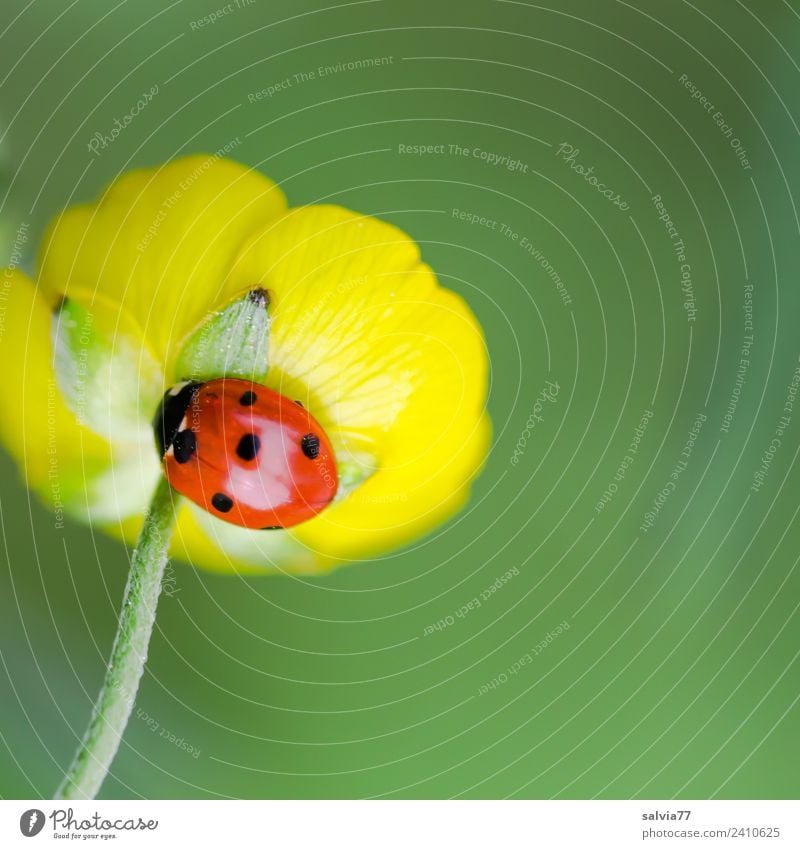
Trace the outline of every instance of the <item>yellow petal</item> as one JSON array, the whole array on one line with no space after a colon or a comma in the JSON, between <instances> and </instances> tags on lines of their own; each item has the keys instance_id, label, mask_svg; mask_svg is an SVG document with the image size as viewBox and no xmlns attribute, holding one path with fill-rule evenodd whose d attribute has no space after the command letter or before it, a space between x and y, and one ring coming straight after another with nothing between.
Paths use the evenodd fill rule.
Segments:
<instances>
[{"instance_id":1,"label":"yellow petal","mask_svg":"<svg viewBox=\"0 0 800 849\"><path fill-rule=\"evenodd\" d=\"M54 304L64 294L81 301L91 311L96 297L110 300L137 322L155 357L168 371L182 339L223 296L224 280L243 241L252 231L285 210L284 195L274 183L262 175L232 161L199 154L177 160L159 168L132 171L115 180L95 205L72 206L54 221L42 245L39 260L39 283Z\"/></svg>"},{"instance_id":2,"label":"yellow petal","mask_svg":"<svg viewBox=\"0 0 800 849\"><path fill-rule=\"evenodd\" d=\"M81 515L88 509L86 487L109 469L111 455L109 447L105 441L80 425L75 415L66 405L58 389L53 368L51 338L51 311L45 299L39 296L31 280L17 270L5 269L0 278L0 362L8 364L0 381L0 439L16 461L26 485L37 492L55 511L57 522L64 509Z\"/></svg>"},{"instance_id":3,"label":"yellow petal","mask_svg":"<svg viewBox=\"0 0 800 849\"><path fill-rule=\"evenodd\" d=\"M481 329L461 297L439 286L431 270L421 262L417 245L394 226L335 207L310 207L293 210L255 235L244 247L226 284L228 293L262 284L271 294L270 370L267 382L274 389L305 404L333 440L337 458L362 471L366 480L315 518L289 531L251 531L230 525L187 504L180 509L172 555L216 571L313 573L401 545L434 527L464 505L472 479L484 462L492 430L484 408L487 380L487 358ZM132 543L142 521L138 518L127 523L126 536Z\"/></svg>"},{"instance_id":4,"label":"yellow petal","mask_svg":"<svg viewBox=\"0 0 800 849\"><path fill-rule=\"evenodd\" d=\"M256 280L272 294L269 385L286 396L302 400L331 436L338 458L363 459L369 479L314 519L292 530L291 535L326 565L394 547L437 525L464 502L470 481L484 462L491 430L484 410L487 381L487 357L481 329L465 302L456 294L439 286L430 268L420 261L418 246L395 226L336 207L320 206L294 209L253 237L244 247L228 282L234 291Z\"/></svg>"},{"instance_id":5,"label":"yellow petal","mask_svg":"<svg viewBox=\"0 0 800 849\"><path fill-rule=\"evenodd\" d=\"M177 521L170 547L170 556L214 572L248 574L283 573L312 574L324 571L323 562L310 550L295 540L286 531L270 531L248 530L221 520L184 500L178 508ZM106 525L105 530L132 545L136 543L143 521L143 515L135 515L122 522Z\"/></svg>"},{"instance_id":6,"label":"yellow petal","mask_svg":"<svg viewBox=\"0 0 800 849\"><path fill-rule=\"evenodd\" d=\"M465 502L471 480L482 465L491 436L484 408L488 369L484 340L475 318L460 297L439 286L413 241L394 226L335 207L310 207L286 211L282 194L268 179L228 161L198 156L122 176L96 204L69 209L53 223L40 254L40 284L51 306L65 293L93 312L118 313L130 337L138 333L143 353L162 366L168 383L177 378L173 367L184 338L210 313L240 293L261 285L272 294L269 386L304 403L330 434L345 481L343 496L317 518L289 532L253 532L231 527L182 506L172 552L210 568L265 569L311 572L400 545L435 526ZM144 495L158 471L156 455L140 441L134 448L114 444L113 457L106 443L78 427L80 457L63 464L71 472L86 465L86 454L98 464L86 488L91 500L106 492L109 509L95 516L128 540L141 523ZM14 445L16 426L6 425L5 437L19 459L25 451ZM118 498L127 492L130 498L120 507ZM59 400L61 415L72 415Z\"/></svg>"}]
</instances>

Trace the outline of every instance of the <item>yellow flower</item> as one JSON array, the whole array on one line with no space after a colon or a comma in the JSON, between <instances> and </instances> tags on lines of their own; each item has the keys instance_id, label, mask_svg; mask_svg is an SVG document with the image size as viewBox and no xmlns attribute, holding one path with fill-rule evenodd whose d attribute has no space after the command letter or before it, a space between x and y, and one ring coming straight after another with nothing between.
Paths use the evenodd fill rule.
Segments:
<instances>
[{"instance_id":1,"label":"yellow flower","mask_svg":"<svg viewBox=\"0 0 800 849\"><path fill-rule=\"evenodd\" d=\"M461 297L440 286L409 236L387 223L331 205L288 208L281 190L263 175L223 158L191 156L151 170L133 171L116 180L95 204L71 207L53 222L41 246L35 282L16 269L5 270L6 314L0 337L0 355L6 366L0 389L0 437L17 462L25 480L51 507L133 542L161 471L150 422L165 389L182 379L180 354L199 326L247 292L260 287L269 291L269 369L263 382L283 395L301 400L328 433L345 479L341 497L313 519L285 531L252 531L226 523L182 501L170 554L211 569L313 573L396 547L433 528L462 505L489 446L490 426L485 410L487 359L481 329Z\"/></svg>"}]
</instances>

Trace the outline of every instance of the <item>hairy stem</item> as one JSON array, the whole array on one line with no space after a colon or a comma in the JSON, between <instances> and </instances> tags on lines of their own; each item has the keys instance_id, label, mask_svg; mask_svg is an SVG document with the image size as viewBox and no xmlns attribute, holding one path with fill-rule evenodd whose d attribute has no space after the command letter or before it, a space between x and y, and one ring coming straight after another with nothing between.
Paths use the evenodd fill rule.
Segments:
<instances>
[{"instance_id":1,"label":"hairy stem","mask_svg":"<svg viewBox=\"0 0 800 849\"><path fill-rule=\"evenodd\" d=\"M90 722L73 760L55 795L54 799L93 799L99 790L116 753L132 710L146 659L165 567L170 538L175 519L176 495L163 477L156 489L131 559L131 565L117 631L103 684L96 700Z\"/></svg>"}]
</instances>

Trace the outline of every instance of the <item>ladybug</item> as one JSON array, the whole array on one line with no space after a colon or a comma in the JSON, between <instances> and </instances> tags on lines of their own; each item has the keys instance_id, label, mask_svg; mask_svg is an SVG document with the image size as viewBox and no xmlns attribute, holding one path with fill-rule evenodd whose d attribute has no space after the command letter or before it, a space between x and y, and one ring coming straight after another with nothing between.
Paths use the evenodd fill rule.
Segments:
<instances>
[{"instance_id":1,"label":"ladybug","mask_svg":"<svg viewBox=\"0 0 800 849\"><path fill-rule=\"evenodd\" d=\"M262 385L241 379L223 378L204 382L188 381L177 384L165 393L153 422L158 450L166 476L173 488L218 518L251 529L274 529L290 527L313 517L332 501L339 483L332 447L322 427L302 405Z\"/></svg>"}]
</instances>

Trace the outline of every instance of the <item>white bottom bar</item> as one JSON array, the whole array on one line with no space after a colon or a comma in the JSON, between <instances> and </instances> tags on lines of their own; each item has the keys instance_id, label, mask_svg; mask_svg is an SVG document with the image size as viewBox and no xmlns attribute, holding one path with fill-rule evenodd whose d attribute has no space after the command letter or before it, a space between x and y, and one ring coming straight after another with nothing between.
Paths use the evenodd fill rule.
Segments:
<instances>
[{"instance_id":1,"label":"white bottom bar","mask_svg":"<svg viewBox=\"0 0 800 849\"><path fill-rule=\"evenodd\" d=\"M0 801L0 847L66 844L162 847L222 845L227 849L235 847L310 847L328 849L417 849L421 847L501 847L505 849L520 847L577 847L622 849L635 846L800 847L800 804L792 801L359 801L114 801L59 803L36 801Z\"/></svg>"}]
</instances>

